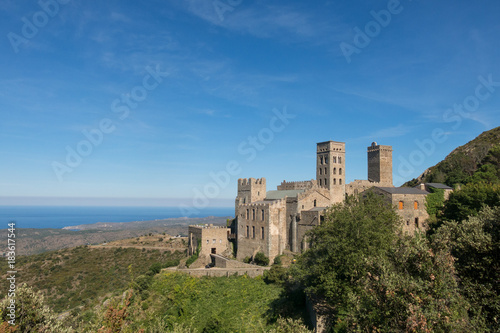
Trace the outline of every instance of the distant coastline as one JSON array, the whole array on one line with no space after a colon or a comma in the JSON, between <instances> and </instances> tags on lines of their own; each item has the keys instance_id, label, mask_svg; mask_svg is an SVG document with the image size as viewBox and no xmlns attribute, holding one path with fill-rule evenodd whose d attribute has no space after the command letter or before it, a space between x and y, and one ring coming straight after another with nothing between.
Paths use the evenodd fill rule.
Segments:
<instances>
[{"instance_id":1,"label":"distant coastline","mask_svg":"<svg viewBox=\"0 0 500 333\"><path fill-rule=\"evenodd\" d=\"M112 206L108 207L102 206L0 206L0 229L6 229L8 221L16 221L17 228L32 228L41 229L45 228L70 230L73 229L81 229L81 225L89 225L99 223L110 223L117 226L120 225L123 229L124 224L136 222L153 222L162 220L186 218L182 213L178 207L122 207ZM187 218L202 218L212 216L220 217L231 216L234 214L234 208L230 207L212 207L198 210L198 213L188 217Z\"/></svg>"}]
</instances>

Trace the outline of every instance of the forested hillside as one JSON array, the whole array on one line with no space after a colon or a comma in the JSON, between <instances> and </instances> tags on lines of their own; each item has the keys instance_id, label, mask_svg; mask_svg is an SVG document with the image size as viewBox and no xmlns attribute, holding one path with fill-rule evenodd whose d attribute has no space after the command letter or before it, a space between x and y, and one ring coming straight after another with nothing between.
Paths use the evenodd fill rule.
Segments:
<instances>
[{"instance_id":1,"label":"forested hillside","mask_svg":"<svg viewBox=\"0 0 500 333\"><path fill-rule=\"evenodd\" d=\"M500 183L500 127L498 127L483 133L473 140L466 144L455 149L442 161L425 171L421 176L406 183L404 186L414 186L420 183L443 183L453 187L458 184L476 183L482 181L496 183Z\"/></svg>"}]
</instances>

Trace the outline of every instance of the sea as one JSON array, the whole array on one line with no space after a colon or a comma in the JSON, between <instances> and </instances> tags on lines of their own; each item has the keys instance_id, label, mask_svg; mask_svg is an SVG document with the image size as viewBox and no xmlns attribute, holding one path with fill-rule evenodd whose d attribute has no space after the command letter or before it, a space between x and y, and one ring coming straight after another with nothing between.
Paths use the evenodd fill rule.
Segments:
<instances>
[{"instance_id":1,"label":"sea","mask_svg":"<svg viewBox=\"0 0 500 333\"><path fill-rule=\"evenodd\" d=\"M59 229L64 227L101 222L123 222L146 221L161 219L185 217L182 212L178 207L114 207L92 206L0 206L0 229L7 229L9 221L15 221L16 228L54 228ZM209 208L199 209L191 214L189 218L198 218L212 216L218 216L222 217L234 215L234 208L226 207L219 208Z\"/></svg>"}]
</instances>

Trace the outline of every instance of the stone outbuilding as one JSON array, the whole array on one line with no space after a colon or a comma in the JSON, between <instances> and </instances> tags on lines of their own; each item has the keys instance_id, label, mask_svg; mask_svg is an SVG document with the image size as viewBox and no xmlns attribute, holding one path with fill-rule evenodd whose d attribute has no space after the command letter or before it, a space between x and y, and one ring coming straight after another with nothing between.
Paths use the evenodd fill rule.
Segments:
<instances>
[{"instance_id":1,"label":"stone outbuilding","mask_svg":"<svg viewBox=\"0 0 500 333\"><path fill-rule=\"evenodd\" d=\"M410 234L414 234L416 230L425 231L427 227L427 221L429 217L426 208L426 197L430 192L415 188L403 187L372 187L371 189L367 190L384 197L395 207L396 211L403 221L403 230Z\"/></svg>"}]
</instances>

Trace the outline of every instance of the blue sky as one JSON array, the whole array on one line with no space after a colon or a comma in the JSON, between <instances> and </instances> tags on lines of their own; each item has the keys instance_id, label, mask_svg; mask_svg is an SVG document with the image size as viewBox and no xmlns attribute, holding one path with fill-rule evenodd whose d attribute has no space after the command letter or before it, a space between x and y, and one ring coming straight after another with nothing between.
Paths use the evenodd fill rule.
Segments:
<instances>
[{"instance_id":1,"label":"blue sky","mask_svg":"<svg viewBox=\"0 0 500 333\"><path fill-rule=\"evenodd\" d=\"M315 178L315 143L330 140L346 142L346 180L366 179L366 148L372 141L393 146L394 176L396 186L414 177L484 131L499 126L500 94L499 1L466 1L250 1L246 0L88 1L54 0L28 1L3 0L0 4L1 51L0 100L1 124L0 204L75 204L83 197L85 204L232 206L238 177L266 177L269 190L284 180L305 180Z\"/></svg>"}]
</instances>

